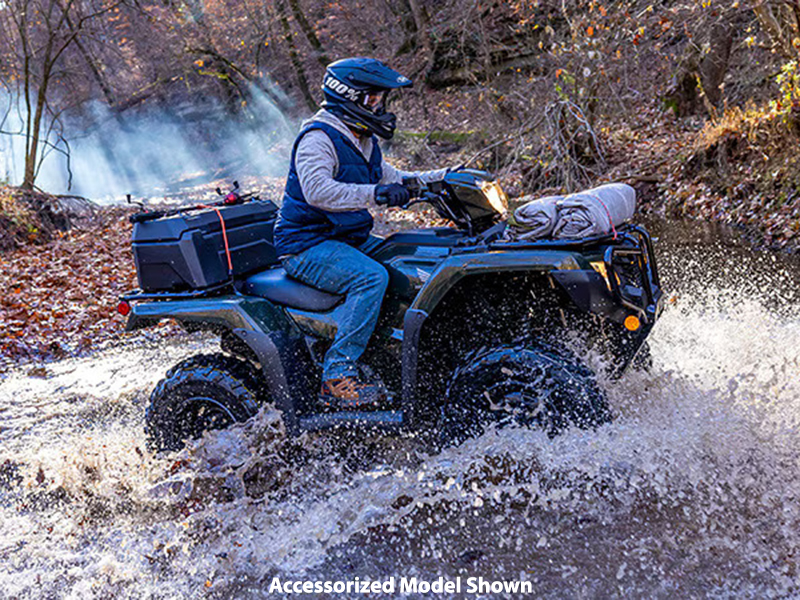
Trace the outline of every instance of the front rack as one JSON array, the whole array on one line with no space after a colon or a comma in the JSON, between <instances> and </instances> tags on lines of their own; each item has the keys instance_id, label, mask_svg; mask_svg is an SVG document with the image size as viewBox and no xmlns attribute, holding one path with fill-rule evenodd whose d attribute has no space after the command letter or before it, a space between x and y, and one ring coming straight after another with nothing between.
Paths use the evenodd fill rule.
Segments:
<instances>
[{"instance_id":1,"label":"front rack","mask_svg":"<svg viewBox=\"0 0 800 600\"><path fill-rule=\"evenodd\" d=\"M645 322L654 320L658 309L658 302L662 294L659 276L654 255L652 240L649 234L643 228L630 224L619 237L633 245L612 245L607 248L604 255L604 261L610 289L614 300L632 311L639 313ZM635 260L641 274L642 292L641 300L637 303L635 298L625 293L622 284L623 279L618 272L615 262L616 257L627 257Z\"/></svg>"},{"instance_id":2,"label":"front rack","mask_svg":"<svg viewBox=\"0 0 800 600\"><path fill-rule=\"evenodd\" d=\"M631 224L625 224L616 229L616 235L611 232L606 234L574 239L541 239L533 241L513 241L497 240L487 243L488 248L493 249L513 250L520 249L561 249L580 250L625 239L627 234L633 230L642 230L639 227Z\"/></svg>"}]
</instances>

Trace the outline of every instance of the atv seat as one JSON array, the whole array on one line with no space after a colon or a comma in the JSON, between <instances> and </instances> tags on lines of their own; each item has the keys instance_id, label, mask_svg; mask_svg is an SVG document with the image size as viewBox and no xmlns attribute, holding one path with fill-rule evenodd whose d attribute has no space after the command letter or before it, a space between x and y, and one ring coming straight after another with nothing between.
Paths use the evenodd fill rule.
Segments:
<instances>
[{"instance_id":1,"label":"atv seat","mask_svg":"<svg viewBox=\"0 0 800 600\"><path fill-rule=\"evenodd\" d=\"M245 294L258 296L284 306L312 312L327 312L343 301L344 296L325 292L307 285L289 276L282 267L276 267L254 274L241 282L240 291Z\"/></svg>"}]
</instances>

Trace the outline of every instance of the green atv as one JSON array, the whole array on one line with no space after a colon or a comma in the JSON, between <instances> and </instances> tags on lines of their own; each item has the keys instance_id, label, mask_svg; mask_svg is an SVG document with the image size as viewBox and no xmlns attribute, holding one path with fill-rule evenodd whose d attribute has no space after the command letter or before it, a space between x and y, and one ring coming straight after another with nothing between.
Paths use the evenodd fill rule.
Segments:
<instances>
[{"instance_id":1,"label":"green atv","mask_svg":"<svg viewBox=\"0 0 800 600\"><path fill-rule=\"evenodd\" d=\"M383 431L434 434L438 440L453 442L481 433L490 423L534 425L554 434L568 426L595 427L610 420L610 410L592 372L577 357L588 349L607 355L611 377L619 376L638 355L662 308L662 295L650 235L641 227L623 224L614 234L572 241L507 242L503 237L507 198L490 174L472 169L449 173L443 182L426 186L416 181L406 182L418 202L427 202L454 226L423 228L370 239L359 249L386 266L391 278L376 330L362 360L362 377L384 386L387 404L371 411L327 412L317 404L322 359L336 332L337 309L344 297L320 291L287 276L272 246L272 231L278 208L273 203L239 195L237 186L217 205L133 214L133 247L140 289L123 297L120 306L130 332L172 318L188 331L205 330L220 336L220 353L194 356L173 367L152 393L146 416L146 431L154 448L173 451L207 430L223 428L254 416L263 404L272 403L281 411L288 435L333 428L364 428Z\"/></svg>"}]
</instances>

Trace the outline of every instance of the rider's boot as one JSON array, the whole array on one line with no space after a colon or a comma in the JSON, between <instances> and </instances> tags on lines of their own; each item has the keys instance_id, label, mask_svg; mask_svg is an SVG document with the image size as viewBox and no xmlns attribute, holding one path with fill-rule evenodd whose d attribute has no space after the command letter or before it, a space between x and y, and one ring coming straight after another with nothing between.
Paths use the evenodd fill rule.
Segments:
<instances>
[{"instance_id":1,"label":"rider's boot","mask_svg":"<svg viewBox=\"0 0 800 600\"><path fill-rule=\"evenodd\" d=\"M378 385L362 382L352 375L341 378L323 380L319 396L320 402L325 409L336 411L363 410L372 410L378 408L386 399L385 393Z\"/></svg>"}]
</instances>

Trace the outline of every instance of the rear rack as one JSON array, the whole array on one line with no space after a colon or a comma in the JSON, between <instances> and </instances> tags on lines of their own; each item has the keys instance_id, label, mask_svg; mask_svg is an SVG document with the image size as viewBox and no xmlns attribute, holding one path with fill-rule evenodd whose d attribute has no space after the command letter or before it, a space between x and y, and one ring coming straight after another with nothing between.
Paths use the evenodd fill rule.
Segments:
<instances>
[{"instance_id":1,"label":"rear rack","mask_svg":"<svg viewBox=\"0 0 800 600\"><path fill-rule=\"evenodd\" d=\"M220 294L233 289L233 281L227 281L222 283L199 290L192 290L177 292L145 292L138 289L121 296L121 300L126 301L151 300L179 300L203 298Z\"/></svg>"}]
</instances>

